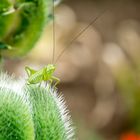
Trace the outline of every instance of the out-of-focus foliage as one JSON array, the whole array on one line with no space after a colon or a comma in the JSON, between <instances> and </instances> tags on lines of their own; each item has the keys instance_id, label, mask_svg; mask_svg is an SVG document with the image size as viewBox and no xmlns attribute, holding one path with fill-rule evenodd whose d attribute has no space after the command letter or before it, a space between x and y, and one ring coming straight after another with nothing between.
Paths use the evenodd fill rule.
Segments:
<instances>
[{"instance_id":1,"label":"out-of-focus foliage","mask_svg":"<svg viewBox=\"0 0 140 140\"><path fill-rule=\"evenodd\" d=\"M53 4L52 0L37 0L39 1L33 0L32 1L24 0L13 1L7 0L2 0L0 4L0 41L9 45L13 48L12 49L2 50L4 49L0 49L2 56L11 57L20 57L25 54L34 47L41 34L42 33L45 26L51 18L51 14Z\"/></svg>"},{"instance_id":2,"label":"out-of-focus foliage","mask_svg":"<svg viewBox=\"0 0 140 140\"><path fill-rule=\"evenodd\" d=\"M129 121L127 127L132 130L137 132L140 133L140 108L139 110L140 102L140 86L139 67L140 61L139 56L140 50L139 45L140 47L140 40L139 42L140 37L138 28L140 25L136 22L132 20L127 20L121 24L121 26L118 30L118 35L119 45L109 44L107 46L103 57L105 61L110 67L113 75L115 79L120 92L121 93L122 93L123 100L127 108L128 117L127 115L127 117Z\"/></svg>"}]
</instances>

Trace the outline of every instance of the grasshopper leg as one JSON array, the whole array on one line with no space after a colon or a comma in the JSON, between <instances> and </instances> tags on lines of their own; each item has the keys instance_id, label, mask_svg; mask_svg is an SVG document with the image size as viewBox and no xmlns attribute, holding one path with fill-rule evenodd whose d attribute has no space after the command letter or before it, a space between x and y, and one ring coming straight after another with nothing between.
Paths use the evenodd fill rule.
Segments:
<instances>
[{"instance_id":1,"label":"grasshopper leg","mask_svg":"<svg viewBox=\"0 0 140 140\"><path fill-rule=\"evenodd\" d=\"M60 82L60 79L54 76L52 76L51 79L55 81L54 87L56 87L56 84L57 86Z\"/></svg>"},{"instance_id":2,"label":"grasshopper leg","mask_svg":"<svg viewBox=\"0 0 140 140\"><path fill-rule=\"evenodd\" d=\"M51 79L47 80L50 82L50 87L52 84L53 80Z\"/></svg>"}]
</instances>

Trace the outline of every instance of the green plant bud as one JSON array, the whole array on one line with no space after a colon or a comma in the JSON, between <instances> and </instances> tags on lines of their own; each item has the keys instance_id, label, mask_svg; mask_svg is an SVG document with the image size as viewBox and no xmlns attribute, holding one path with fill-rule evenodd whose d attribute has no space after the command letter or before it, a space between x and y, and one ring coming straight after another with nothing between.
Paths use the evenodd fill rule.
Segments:
<instances>
[{"instance_id":1,"label":"green plant bud","mask_svg":"<svg viewBox=\"0 0 140 140\"><path fill-rule=\"evenodd\" d=\"M26 91L32 105L33 111L34 112L33 116L35 127L35 139L38 140L73 140L73 130L71 126L71 121L62 96L58 95L58 93L48 85L45 87L40 87L36 85L30 85L26 87Z\"/></svg>"},{"instance_id":2,"label":"green plant bud","mask_svg":"<svg viewBox=\"0 0 140 140\"><path fill-rule=\"evenodd\" d=\"M34 140L34 127L32 117L31 108L29 103L26 97L22 91L22 87L19 83L19 82L14 81L13 78L9 78L9 76L7 76L7 74L0 73L0 140Z\"/></svg>"},{"instance_id":3,"label":"green plant bud","mask_svg":"<svg viewBox=\"0 0 140 140\"><path fill-rule=\"evenodd\" d=\"M12 46L13 49L11 50L4 50L2 51L2 55L8 57L20 57L22 56L31 50L31 48L33 48L35 44L41 35L42 32L46 24L50 19L49 16L51 12L52 8L52 0L30 0L32 1L26 0L19 0L15 2L13 8L15 8L15 12L11 14L17 19L13 20L12 26L14 23L14 28L12 27L11 31L7 32L9 33L5 35L4 40L1 40ZM9 24L10 28L11 26L11 25L8 20L4 19L4 24ZM9 15L7 16L2 16L0 21L0 25L3 20L3 19L8 17Z\"/></svg>"}]
</instances>

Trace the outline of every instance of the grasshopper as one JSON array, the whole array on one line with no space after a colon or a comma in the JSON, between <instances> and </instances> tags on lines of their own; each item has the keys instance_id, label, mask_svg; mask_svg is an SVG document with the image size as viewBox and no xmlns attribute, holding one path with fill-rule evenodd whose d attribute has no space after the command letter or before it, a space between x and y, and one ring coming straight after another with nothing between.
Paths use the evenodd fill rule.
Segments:
<instances>
[{"instance_id":1,"label":"grasshopper","mask_svg":"<svg viewBox=\"0 0 140 140\"><path fill-rule=\"evenodd\" d=\"M27 82L27 84L35 84L40 83L40 85L42 81L47 82L49 81L51 85L55 80L54 88L55 86L56 88L56 85L60 82L59 78L58 78L54 76L53 75L56 68L56 63L54 64L49 64L43 68L37 71L33 69L32 69L29 67L25 67L25 69L27 73L28 77ZM56 62L58 61L65 51L69 47L70 47L72 43L82 35L82 33L84 33L97 19L101 17L102 14L104 14L104 11L101 12L103 13L101 13L96 17L94 17L90 23L75 36L73 38L68 44L67 47L62 50L58 56L56 60ZM55 43L55 33L54 26L55 28L54 23L54 4L55 6L54 0L53 1L53 45L54 43L53 48L53 61L54 63L54 59Z\"/></svg>"},{"instance_id":2,"label":"grasshopper","mask_svg":"<svg viewBox=\"0 0 140 140\"><path fill-rule=\"evenodd\" d=\"M27 84L35 84L40 83L40 85L42 81L46 81L44 82L49 81L51 85L54 80L55 82L54 86L56 86L60 81L57 77L53 76L53 74L56 68L56 66L52 64L48 64L47 66L37 71L32 69L28 67L25 67L26 73L27 71L28 77Z\"/></svg>"}]
</instances>

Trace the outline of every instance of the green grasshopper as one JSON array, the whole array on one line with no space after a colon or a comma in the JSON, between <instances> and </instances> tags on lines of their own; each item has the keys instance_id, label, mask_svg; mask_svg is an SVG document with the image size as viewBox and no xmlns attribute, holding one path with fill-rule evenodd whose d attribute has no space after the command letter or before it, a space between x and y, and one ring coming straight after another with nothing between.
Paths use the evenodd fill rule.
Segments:
<instances>
[{"instance_id":1,"label":"green grasshopper","mask_svg":"<svg viewBox=\"0 0 140 140\"><path fill-rule=\"evenodd\" d=\"M25 69L28 75L27 84L35 84L40 83L40 85L42 81L46 81L45 82L49 81L51 85L54 80L55 82L54 86L56 86L60 81L57 77L53 76L53 74L56 68L56 66L52 64L48 64L47 66L37 71L32 69L28 67L25 67Z\"/></svg>"},{"instance_id":2,"label":"green grasshopper","mask_svg":"<svg viewBox=\"0 0 140 140\"><path fill-rule=\"evenodd\" d=\"M52 64L48 64L47 66L37 71L32 69L28 67L25 67L25 69L27 73L28 77L27 82L27 84L35 84L40 83L40 85L42 81L47 82L49 81L51 85L52 84L54 80L55 82L54 87L56 87L56 85L60 82L59 78L58 78L54 76L53 75L56 68L56 65ZM84 32L97 20L104 12L101 13L101 14L96 17L82 30L69 42L66 48L65 47L63 51L62 49L62 51L58 56L56 60L56 62L57 62L65 51L67 48L68 50L68 46L69 48L73 42L74 41L78 38L79 38L80 34L81 36L83 32ZM54 60L54 54L55 44L54 42L53 51L53 62ZM54 25L53 28L53 33L55 33L54 30ZM53 20L53 26L54 24L54 18ZM54 15L54 10L53 13ZM55 36L55 34L53 35ZM53 38L55 39L55 37ZM53 4L54 6L54 3Z\"/></svg>"}]
</instances>

